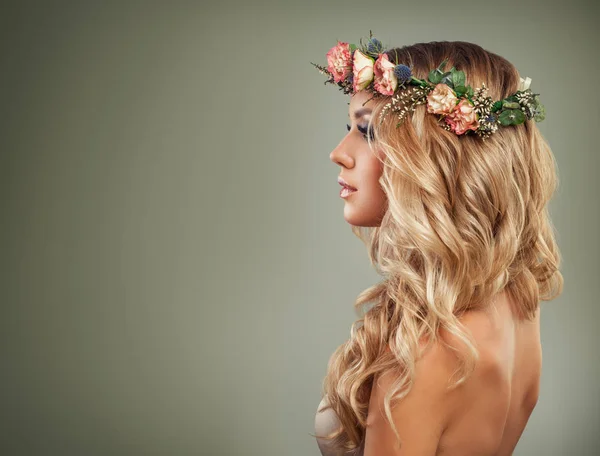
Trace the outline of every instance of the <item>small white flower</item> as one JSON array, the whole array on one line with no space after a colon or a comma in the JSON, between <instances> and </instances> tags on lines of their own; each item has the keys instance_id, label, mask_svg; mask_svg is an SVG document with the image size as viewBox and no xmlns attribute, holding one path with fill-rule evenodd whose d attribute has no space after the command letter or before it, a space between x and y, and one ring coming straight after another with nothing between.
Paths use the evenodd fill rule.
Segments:
<instances>
[{"instance_id":1,"label":"small white flower","mask_svg":"<svg viewBox=\"0 0 600 456\"><path fill-rule=\"evenodd\" d=\"M527 79L520 78L520 84L518 90L520 91L524 91L528 89L531 83L531 78L527 77L525 78Z\"/></svg>"}]
</instances>

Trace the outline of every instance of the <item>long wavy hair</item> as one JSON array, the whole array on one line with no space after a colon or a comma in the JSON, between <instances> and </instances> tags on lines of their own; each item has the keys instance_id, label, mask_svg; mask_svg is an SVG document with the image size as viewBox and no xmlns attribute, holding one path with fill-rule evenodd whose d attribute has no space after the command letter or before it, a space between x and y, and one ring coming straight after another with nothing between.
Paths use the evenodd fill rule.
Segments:
<instances>
[{"instance_id":1,"label":"long wavy hair","mask_svg":"<svg viewBox=\"0 0 600 456\"><path fill-rule=\"evenodd\" d=\"M413 383L416 362L421 355L421 341L446 343L438 335L439 330L446 331L463 341L468 350L460 354L460 376L452 386L461 385L474 370L479 356L474 340L458 319L467 311L485 308L502 291L516 304L520 319L534 319L540 300L552 300L562 292L563 278L559 268L561 259L547 205L558 185L558 172L552 151L532 119L515 126L501 127L485 141L475 135L458 135L439 127L437 116L426 113L426 105L418 105L399 128L395 128L397 117L390 112L380 126L378 113L388 100L374 98L371 122L374 138L369 140L370 147L381 152L383 171L379 181L389 203L379 227L352 226L352 231L367 247L371 263L384 279L360 293L353 306L359 317L352 325L350 338L336 349L329 361L322 392L339 419L339 428L326 436L312 436L332 441L330 445L342 452L351 452L364 444L368 408L373 381L380 374L392 372L396 381L394 389L386 397L384 403L386 417L397 438L401 440L391 416L391 404L407 395ZM475 88L485 83L493 100L500 100L517 91L520 81L519 72L508 60L473 43L458 41L440 41L417 44L386 50L391 62L408 64L416 77L423 79L444 60L466 73L468 84Z\"/></svg>"}]
</instances>

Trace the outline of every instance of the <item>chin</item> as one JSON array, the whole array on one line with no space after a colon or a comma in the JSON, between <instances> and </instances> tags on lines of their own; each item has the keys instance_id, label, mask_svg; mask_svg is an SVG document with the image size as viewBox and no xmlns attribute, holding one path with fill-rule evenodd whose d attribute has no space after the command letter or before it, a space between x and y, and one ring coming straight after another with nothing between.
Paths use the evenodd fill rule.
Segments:
<instances>
[{"instance_id":1,"label":"chin","mask_svg":"<svg viewBox=\"0 0 600 456\"><path fill-rule=\"evenodd\" d=\"M379 218L367 216L367 214L354 214L353 211L348 211L344 210L344 217L345 221L351 225L365 227L371 227L380 226L382 220Z\"/></svg>"},{"instance_id":2,"label":"chin","mask_svg":"<svg viewBox=\"0 0 600 456\"><path fill-rule=\"evenodd\" d=\"M380 227L385 211L382 207L382 212L375 212L373 206L368 204L366 208L361 208L347 202L344 209L344 218L346 222L354 226L369 227Z\"/></svg>"}]
</instances>

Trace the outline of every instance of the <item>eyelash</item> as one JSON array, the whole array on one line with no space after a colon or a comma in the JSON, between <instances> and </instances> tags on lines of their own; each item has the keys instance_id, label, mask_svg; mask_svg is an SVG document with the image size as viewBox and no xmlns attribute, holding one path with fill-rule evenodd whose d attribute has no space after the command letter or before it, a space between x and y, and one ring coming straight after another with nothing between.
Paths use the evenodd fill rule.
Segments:
<instances>
[{"instance_id":1,"label":"eyelash","mask_svg":"<svg viewBox=\"0 0 600 456\"><path fill-rule=\"evenodd\" d=\"M370 135L372 142L374 139L374 133L372 129L369 129L367 132L368 127L366 128L359 125L358 124L357 128L362 134L366 141L367 137L367 135ZM350 131L351 129L351 127L348 123L347 125L347 130Z\"/></svg>"}]
</instances>

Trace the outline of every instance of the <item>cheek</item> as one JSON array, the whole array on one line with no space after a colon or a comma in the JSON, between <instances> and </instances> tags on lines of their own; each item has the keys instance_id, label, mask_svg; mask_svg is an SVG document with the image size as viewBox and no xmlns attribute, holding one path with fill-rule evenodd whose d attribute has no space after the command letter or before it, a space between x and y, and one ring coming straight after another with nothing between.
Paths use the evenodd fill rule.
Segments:
<instances>
[{"instance_id":1,"label":"cheek","mask_svg":"<svg viewBox=\"0 0 600 456\"><path fill-rule=\"evenodd\" d=\"M387 198L380 182L383 170L383 165L378 159L374 158L370 165L368 177L369 184L368 195L364 195L368 198L370 209L376 215L380 214L386 205Z\"/></svg>"},{"instance_id":2,"label":"cheek","mask_svg":"<svg viewBox=\"0 0 600 456\"><path fill-rule=\"evenodd\" d=\"M357 195L360 199L360 204L364 211L365 210L379 212L381 206L385 203L386 197L384 191L379 182L382 174L383 168L382 164L377 159L373 159L364 170L364 184L362 188L362 195Z\"/></svg>"},{"instance_id":3,"label":"cheek","mask_svg":"<svg viewBox=\"0 0 600 456\"><path fill-rule=\"evenodd\" d=\"M344 207L344 216L347 222L353 225L360 226L379 226L387 208L387 198L378 181L377 174L373 173L372 178L369 182L361 187L354 197L348 200Z\"/></svg>"},{"instance_id":4,"label":"cheek","mask_svg":"<svg viewBox=\"0 0 600 456\"><path fill-rule=\"evenodd\" d=\"M383 165L380 161L373 157L368 164L365 171L365 176L370 185L369 186L371 189L376 190L380 187L379 180L382 174L383 170Z\"/></svg>"}]
</instances>

